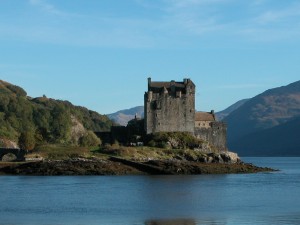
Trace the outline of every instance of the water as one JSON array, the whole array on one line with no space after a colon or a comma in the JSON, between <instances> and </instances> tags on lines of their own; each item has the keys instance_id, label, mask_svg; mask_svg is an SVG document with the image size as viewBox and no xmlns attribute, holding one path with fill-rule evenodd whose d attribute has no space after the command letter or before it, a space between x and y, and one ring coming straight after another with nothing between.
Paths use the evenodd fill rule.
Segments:
<instances>
[{"instance_id":1,"label":"water","mask_svg":"<svg viewBox=\"0 0 300 225\"><path fill-rule=\"evenodd\" d=\"M214 175L174 176L77 176L69 177L65 176L51 177L23 176L0 176L0 225L38 225L80 224L94 225L103 224L142 225L178 225L219 224L223 225L232 224L300 224L300 158L244 158L243 160L257 165L278 168L279 172L252 174Z\"/></svg>"}]
</instances>

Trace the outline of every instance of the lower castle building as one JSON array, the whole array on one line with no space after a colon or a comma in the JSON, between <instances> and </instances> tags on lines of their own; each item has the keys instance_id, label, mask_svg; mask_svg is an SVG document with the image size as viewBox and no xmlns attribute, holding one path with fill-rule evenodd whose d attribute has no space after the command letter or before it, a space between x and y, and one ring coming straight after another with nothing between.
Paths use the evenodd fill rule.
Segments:
<instances>
[{"instance_id":1,"label":"lower castle building","mask_svg":"<svg viewBox=\"0 0 300 225\"><path fill-rule=\"evenodd\" d=\"M173 80L169 82L155 82L151 81L151 78L148 78L148 90L144 96L144 126L146 134L149 134L159 132L188 132L193 134L197 137L208 142L221 151L226 151L226 135L227 131L226 124L217 121L214 112L196 112L195 107L195 101L196 85L189 79L183 79L182 83Z\"/></svg>"}]
</instances>

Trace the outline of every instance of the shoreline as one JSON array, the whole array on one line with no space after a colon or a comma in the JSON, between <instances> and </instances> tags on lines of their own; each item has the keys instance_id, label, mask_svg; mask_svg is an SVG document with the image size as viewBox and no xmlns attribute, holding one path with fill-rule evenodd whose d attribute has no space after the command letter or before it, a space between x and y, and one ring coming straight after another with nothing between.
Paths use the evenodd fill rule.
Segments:
<instances>
[{"instance_id":1,"label":"shoreline","mask_svg":"<svg viewBox=\"0 0 300 225\"><path fill-rule=\"evenodd\" d=\"M14 163L0 163L0 176L11 175L56 176L66 176L89 175L189 175L212 174L242 174L264 172L270 172L279 171L274 169L265 167L259 167L249 163L240 162L236 163L208 163L180 160L150 160L141 162L137 161L132 161L121 158L113 157L106 159L92 159L78 158L63 160L53 160L32 162Z\"/></svg>"}]
</instances>

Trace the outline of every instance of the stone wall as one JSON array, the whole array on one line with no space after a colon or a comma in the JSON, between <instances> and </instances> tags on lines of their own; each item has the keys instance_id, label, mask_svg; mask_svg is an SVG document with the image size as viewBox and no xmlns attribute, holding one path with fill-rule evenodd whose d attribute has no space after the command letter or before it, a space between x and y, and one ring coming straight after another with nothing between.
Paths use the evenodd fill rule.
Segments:
<instances>
[{"instance_id":1,"label":"stone wall","mask_svg":"<svg viewBox=\"0 0 300 225\"><path fill-rule=\"evenodd\" d=\"M226 139L227 131L227 127L225 123L221 122L211 122L210 127L211 128L195 128L195 133L194 133L197 138L199 138L208 142L215 147L220 151L227 151L227 143Z\"/></svg>"},{"instance_id":2,"label":"stone wall","mask_svg":"<svg viewBox=\"0 0 300 225\"><path fill-rule=\"evenodd\" d=\"M145 108L145 130L147 134L158 132L187 132L194 133L195 121L195 85L189 80L184 90L179 91L174 88L162 90L162 92L152 92L150 88L145 94L145 100L144 104Z\"/></svg>"}]
</instances>

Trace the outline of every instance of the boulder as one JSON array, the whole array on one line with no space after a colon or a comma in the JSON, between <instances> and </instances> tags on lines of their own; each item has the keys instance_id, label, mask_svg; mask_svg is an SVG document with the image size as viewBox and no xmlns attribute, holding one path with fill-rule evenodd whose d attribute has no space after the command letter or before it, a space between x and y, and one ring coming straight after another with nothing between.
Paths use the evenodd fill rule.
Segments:
<instances>
[{"instance_id":1,"label":"boulder","mask_svg":"<svg viewBox=\"0 0 300 225\"><path fill-rule=\"evenodd\" d=\"M15 142L11 140L9 140L5 138L0 138L0 147L7 148L19 148L18 144Z\"/></svg>"},{"instance_id":2,"label":"boulder","mask_svg":"<svg viewBox=\"0 0 300 225\"><path fill-rule=\"evenodd\" d=\"M238 153L230 152L224 152L220 154L220 155L225 163L235 163L240 162L240 159L238 155L236 154Z\"/></svg>"},{"instance_id":3,"label":"boulder","mask_svg":"<svg viewBox=\"0 0 300 225\"><path fill-rule=\"evenodd\" d=\"M2 161L5 162L12 162L17 160L16 154L15 156L13 153L8 153L2 156Z\"/></svg>"}]
</instances>

